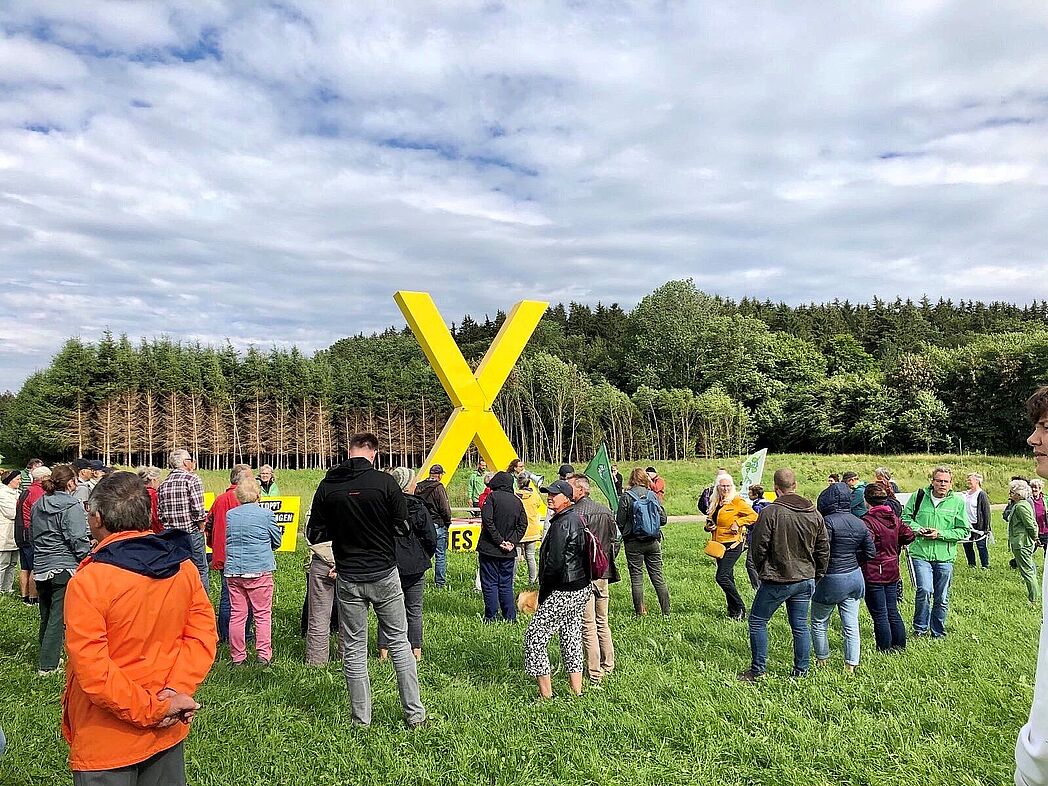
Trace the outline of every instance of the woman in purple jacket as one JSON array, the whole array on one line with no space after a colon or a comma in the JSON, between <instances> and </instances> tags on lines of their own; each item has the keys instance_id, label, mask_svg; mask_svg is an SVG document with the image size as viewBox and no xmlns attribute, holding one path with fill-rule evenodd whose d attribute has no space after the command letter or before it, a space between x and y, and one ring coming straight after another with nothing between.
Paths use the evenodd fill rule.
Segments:
<instances>
[{"instance_id":1,"label":"woman in purple jacket","mask_svg":"<svg viewBox=\"0 0 1048 786\"><path fill-rule=\"evenodd\" d=\"M914 534L889 504L889 494L882 484L876 482L867 485L864 494L868 509L862 519L873 538L876 549L876 556L862 564L865 586L865 601L873 621L877 650L883 652L900 651L906 648L906 628L897 607L900 582L899 556L902 547L914 541Z\"/></svg>"}]
</instances>

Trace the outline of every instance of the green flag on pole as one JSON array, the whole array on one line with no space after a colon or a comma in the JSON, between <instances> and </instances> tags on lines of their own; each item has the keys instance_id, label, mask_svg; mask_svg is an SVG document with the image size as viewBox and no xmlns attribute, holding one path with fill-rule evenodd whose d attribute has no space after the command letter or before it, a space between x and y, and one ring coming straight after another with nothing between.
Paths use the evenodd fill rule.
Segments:
<instances>
[{"instance_id":1,"label":"green flag on pole","mask_svg":"<svg viewBox=\"0 0 1048 786\"><path fill-rule=\"evenodd\" d=\"M584 474L597 484L606 497L613 512L617 511L618 499L611 469L611 465L606 445L602 443L595 456L585 469Z\"/></svg>"}]
</instances>

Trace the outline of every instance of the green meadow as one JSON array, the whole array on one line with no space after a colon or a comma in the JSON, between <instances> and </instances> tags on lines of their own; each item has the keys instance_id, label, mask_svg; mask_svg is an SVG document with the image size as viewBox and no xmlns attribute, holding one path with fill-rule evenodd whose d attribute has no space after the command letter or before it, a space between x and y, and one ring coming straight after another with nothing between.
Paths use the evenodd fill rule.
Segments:
<instances>
[{"instance_id":1,"label":"green meadow","mask_svg":"<svg viewBox=\"0 0 1048 786\"><path fill-rule=\"evenodd\" d=\"M271 669L232 670L224 647L197 697L203 704L187 744L187 770L191 784L478 784L797 784L1003 784L1011 781L1014 740L1031 703L1041 613L1027 605L1018 574L1008 568L1003 536L992 549L990 571L956 568L946 640L913 640L902 655L877 654L867 612L862 611L863 658L856 675L844 674L839 627L831 629L831 662L803 680L790 679L791 641L783 610L772 620L769 677L758 685L739 684L734 675L749 664L747 627L727 620L700 524L679 522L665 528L665 563L672 596L672 616L633 618L627 579L612 591L612 624L619 668L600 688L569 698L564 673L554 671L555 700L538 704L533 683L523 675L521 647L524 625L482 625L480 597L472 590L475 559L469 554L449 555L450 591L427 589L421 687L432 723L414 732L403 728L392 667L371 660L376 717L369 730L349 727L346 692L338 664L312 670L302 665L304 645L297 632L304 591L304 543L296 554L279 554L274 616L275 662ZM0 720L8 736L8 752L0 762L0 783L16 786L70 782L60 728L62 677L36 678L36 610L6 599L0 603ZM802 492L816 493L827 472L854 468L867 477L882 462L893 469L902 488L911 491L934 463L951 463L959 472L982 470L995 503L1010 475L1029 471L1029 458L796 456L769 458L768 471L785 464L798 470ZM719 462L659 464L668 484L670 514L688 514ZM322 472L284 472L278 477L284 493L309 496ZM740 564L735 574L747 603L753 597ZM206 473L209 489L219 490L222 473ZM912 614L913 591L907 584L904 618ZM465 502L456 476L452 502Z\"/></svg>"}]
</instances>

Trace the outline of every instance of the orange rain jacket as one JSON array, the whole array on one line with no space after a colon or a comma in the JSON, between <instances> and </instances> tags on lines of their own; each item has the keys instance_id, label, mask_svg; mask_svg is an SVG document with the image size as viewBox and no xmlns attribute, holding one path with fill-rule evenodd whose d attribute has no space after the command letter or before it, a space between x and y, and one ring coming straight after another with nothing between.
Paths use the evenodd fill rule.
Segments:
<instances>
[{"instance_id":1,"label":"orange rain jacket","mask_svg":"<svg viewBox=\"0 0 1048 786\"><path fill-rule=\"evenodd\" d=\"M192 696L213 665L217 642L215 614L193 563L187 534L170 529L159 535L147 532L120 532L106 537L82 563L69 583L65 598L66 643L69 661L66 688L63 700L63 733L70 746L70 766L73 771L108 770L139 763L187 738L189 726L180 722L166 728L155 727L165 716L169 702L156 697L166 687Z\"/></svg>"}]
</instances>

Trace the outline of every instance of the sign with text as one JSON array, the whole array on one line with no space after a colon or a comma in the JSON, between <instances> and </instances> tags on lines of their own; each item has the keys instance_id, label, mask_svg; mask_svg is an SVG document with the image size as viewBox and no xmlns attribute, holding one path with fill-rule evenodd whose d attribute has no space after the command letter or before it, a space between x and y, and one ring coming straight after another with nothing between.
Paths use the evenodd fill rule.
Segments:
<instances>
[{"instance_id":1,"label":"sign with text","mask_svg":"<svg viewBox=\"0 0 1048 786\"><path fill-rule=\"evenodd\" d=\"M281 545L276 551L287 552L295 552L297 545L297 539L300 519L301 501L301 496L280 496L276 497L263 497L259 502L260 506L273 510L276 522L282 533ZM216 498L215 494L207 491L204 496L205 509L210 510Z\"/></svg>"},{"instance_id":2,"label":"sign with text","mask_svg":"<svg viewBox=\"0 0 1048 786\"><path fill-rule=\"evenodd\" d=\"M479 519L455 519L448 529L448 547L450 551L465 552L476 551L482 527Z\"/></svg>"}]
</instances>

